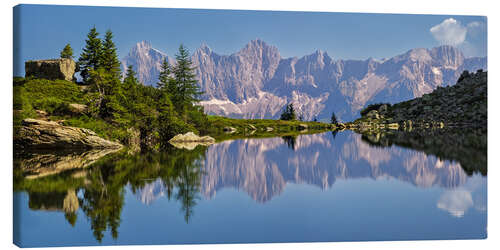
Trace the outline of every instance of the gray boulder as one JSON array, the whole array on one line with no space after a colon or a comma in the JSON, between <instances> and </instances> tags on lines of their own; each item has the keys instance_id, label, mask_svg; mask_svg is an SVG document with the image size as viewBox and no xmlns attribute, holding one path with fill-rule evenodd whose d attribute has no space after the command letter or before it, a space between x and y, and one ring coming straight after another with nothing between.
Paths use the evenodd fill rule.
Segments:
<instances>
[{"instance_id":1,"label":"gray boulder","mask_svg":"<svg viewBox=\"0 0 500 250\"><path fill-rule=\"evenodd\" d=\"M197 135L192 132L188 132L185 134L179 134L175 136L171 139L169 141L170 144L177 148L183 149L192 150L198 146L198 145L207 146L211 145L211 144L215 143L215 139L209 136L203 136L201 137Z\"/></svg>"},{"instance_id":2,"label":"gray boulder","mask_svg":"<svg viewBox=\"0 0 500 250\"><path fill-rule=\"evenodd\" d=\"M209 136L203 136L201 137L197 135L192 132L188 132L184 134L178 134L168 141L171 142L202 142L215 143L215 139Z\"/></svg>"}]
</instances>

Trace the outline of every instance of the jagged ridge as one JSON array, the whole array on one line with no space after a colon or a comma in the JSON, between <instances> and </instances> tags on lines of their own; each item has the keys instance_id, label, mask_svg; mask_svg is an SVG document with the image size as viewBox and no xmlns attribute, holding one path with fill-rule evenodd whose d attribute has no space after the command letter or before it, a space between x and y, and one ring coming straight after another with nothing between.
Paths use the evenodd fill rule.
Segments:
<instances>
[{"instance_id":1,"label":"jagged ridge","mask_svg":"<svg viewBox=\"0 0 500 250\"><path fill-rule=\"evenodd\" d=\"M315 118L327 119L333 110L341 120L347 121L357 117L358 111L369 103L382 102L394 103L418 97L430 92L438 87L454 84L463 70L474 71L481 68L486 69L486 58L465 58L459 50L451 46L442 46L430 49L413 49L401 55L381 61L370 58L366 60L335 60L325 52L319 50L304 57L282 58L277 48L269 45L259 39L251 41L239 51L230 55L219 55L204 44L193 53L192 60L197 67L196 72L201 89L205 92L202 103L208 113L237 118L277 118L286 103L293 102L300 113L308 120ZM166 57L170 64L175 63L174 59L155 49L147 42L139 42L122 61L122 66L133 65L140 79L144 84L155 85L161 60Z\"/></svg>"}]
</instances>

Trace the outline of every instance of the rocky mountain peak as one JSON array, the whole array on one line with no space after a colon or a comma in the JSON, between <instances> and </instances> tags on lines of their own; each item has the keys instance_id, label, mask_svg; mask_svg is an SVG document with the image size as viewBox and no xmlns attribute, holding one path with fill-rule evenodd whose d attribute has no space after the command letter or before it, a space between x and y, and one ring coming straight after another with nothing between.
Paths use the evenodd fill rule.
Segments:
<instances>
[{"instance_id":1,"label":"rocky mountain peak","mask_svg":"<svg viewBox=\"0 0 500 250\"><path fill-rule=\"evenodd\" d=\"M136 45L136 47L141 48L152 48L152 46L150 42L146 40L145 40L138 42Z\"/></svg>"},{"instance_id":2,"label":"rocky mountain peak","mask_svg":"<svg viewBox=\"0 0 500 250\"><path fill-rule=\"evenodd\" d=\"M328 54L327 53L327 52L320 50L322 49L318 49L311 55L316 59L315 61L319 63L326 64L331 62L332 60Z\"/></svg>"},{"instance_id":3,"label":"rocky mountain peak","mask_svg":"<svg viewBox=\"0 0 500 250\"><path fill-rule=\"evenodd\" d=\"M463 54L460 50L455 47L447 45L443 45L443 46L436 47L432 49L431 49L430 53L432 56L434 60L434 64L438 64L442 65L446 68L450 68L455 69L464 63L465 58Z\"/></svg>"},{"instance_id":4,"label":"rocky mountain peak","mask_svg":"<svg viewBox=\"0 0 500 250\"><path fill-rule=\"evenodd\" d=\"M237 53L237 55L248 55L255 56L259 58L269 57L270 58L280 59L281 58L277 47L269 45L260 39L256 39L251 41L246 45L246 46Z\"/></svg>"},{"instance_id":5,"label":"rocky mountain peak","mask_svg":"<svg viewBox=\"0 0 500 250\"><path fill-rule=\"evenodd\" d=\"M146 53L150 50L153 49L151 44L149 41L143 40L144 41L137 42L131 49L129 53L130 54L137 54Z\"/></svg>"},{"instance_id":6,"label":"rocky mountain peak","mask_svg":"<svg viewBox=\"0 0 500 250\"><path fill-rule=\"evenodd\" d=\"M155 85L157 81L162 62L165 58L171 65L175 63L174 59L169 57L164 53L152 47L151 43L144 40L137 43L132 47L127 56L123 58L121 63L122 71L125 75L127 66L132 65L133 69L137 72L138 80L144 84L149 85Z\"/></svg>"},{"instance_id":7,"label":"rocky mountain peak","mask_svg":"<svg viewBox=\"0 0 500 250\"><path fill-rule=\"evenodd\" d=\"M418 62L428 62L432 61L432 57L427 49L423 48L418 48L410 50L404 55L411 61Z\"/></svg>"},{"instance_id":8,"label":"rocky mountain peak","mask_svg":"<svg viewBox=\"0 0 500 250\"><path fill-rule=\"evenodd\" d=\"M208 55L212 53L212 51L210 47L204 42L203 42L199 48L195 51L195 55L197 53L202 53Z\"/></svg>"},{"instance_id":9,"label":"rocky mountain peak","mask_svg":"<svg viewBox=\"0 0 500 250\"><path fill-rule=\"evenodd\" d=\"M250 41L246 46L247 47L264 47L268 46L267 43L266 43L262 40L260 38L256 38L256 39Z\"/></svg>"}]
</instances>

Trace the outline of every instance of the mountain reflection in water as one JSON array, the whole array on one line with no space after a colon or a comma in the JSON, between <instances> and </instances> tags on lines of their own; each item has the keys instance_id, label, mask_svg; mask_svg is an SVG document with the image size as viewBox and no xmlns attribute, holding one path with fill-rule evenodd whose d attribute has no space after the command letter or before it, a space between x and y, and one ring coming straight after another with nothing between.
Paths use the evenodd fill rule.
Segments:
<instances>
[{"instance_id":1,"label":"mountain reflection in water","mask_svg":"<svg viewBox=\"0 0 500 250\"><path fill-rule=\"evenodd\" d=\"M214 145L207 150L204 169L206 173L202 178L202 192L209 197L213 197L218 189L232 187L246 191L253 199L259 202L266 202L283 191L287 183L304 183L318 186L323 189L331 187L337 179L371 178L375 179L389 177L408 182L419 187L430 187L435 185L447 188L457 187L465 183L468 173L461 166L460 162L454 161L455 152L463 153L472 151L476 165L468 166L468 170L475 169L486 175L486 151L479 150L468 145L452 145L451 150L444 150L438 157L426 154L422 145L421 151L410 150L399 147L391 147L388 143L386 147L379 147L374 143L368 144L364 136L347 132L338 135L334 132L330 134L317 134L292 137L227 141ZM403 135L399 135L398 143L404 140ZM445 157L452 151L450 155L451 162ZM446 143L442 141L440 146L445 147ZM412 141L415 137L406 137Z\"/></svg>"},{"instance_id":2,"label":"mountain reflection in water","mask_svg":"<svg viewBox=\"0 0 500 250\"><path fill-rule=\"evenodd\" d=\"M208 147L198 146L193 150L170 148L161 153L148 153L133 155L122 153L109 154L98 160L91 157L93 165L73 168L66 167L60 172L51 171L50 175L31 178L34 168L36 173L45 173L42 166L31 167L33 162L47 157L38 153L35 158L21 158L14 163L14 190L27 192L29 196L29 209L36 211L62 211L68 223L74 226L77 219L77 211L81 210L90 223L94 238L100 242L104 236L104 232L109 230L113 238L118 239L120 223L128 218L122 218L122 210L126 203L125 190L130 190L139 201L152 206L161 196L179 204L185 222L189 223L196 211L196 205L201 200L217 200L216 193L224 189L233 189L247 193L256 203L265 204L282 194L288 184L302 184L316 186L323 190L334 188L336 182L360 179L386 180L391 179L408 183L418 188L438 187L446 189L436 202L436 207L456 217L463 217L469 208L486 211L486 134L471 132L464 136L458 137L450 131L440 134L434 131L430 136L420 132L404 133L394 132L387 134L357 134L350 132L332 132L317 134L259 139L228 140ZM73 154L69 157L51 158L50 166L70 166L69 162L78 162ZM479 174L484 177L470 178Z\"/></svg>"}]
</instances>

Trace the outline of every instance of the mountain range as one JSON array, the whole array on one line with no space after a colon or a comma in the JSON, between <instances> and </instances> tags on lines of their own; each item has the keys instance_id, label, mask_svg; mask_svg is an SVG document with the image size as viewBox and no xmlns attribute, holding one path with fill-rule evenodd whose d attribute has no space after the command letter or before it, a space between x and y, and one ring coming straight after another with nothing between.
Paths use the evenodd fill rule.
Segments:
<instances>
[{"instance_id":1,"label":"mountain range","mask_svg":"<svg viewBox=\"0 0 500 250\"><path fill-rule=\"evenodd\" d=\"M282 58L277 47L270 45L259 39L251 41L239 51L230 55L217 54L204 44L194 51L192 58L198 82L203 93L200 104L204 106L206 113L236 118L278 118L283 108L287 103L292 102L298 113L306 120L318 119L327 121L333 111L341 121L349 121L359 116L359 110L371 103L382 102L394 103L418 97L430 92L439 86L454 85L463 70L474 71L478 69L487 70L487 57L465 58L462 52L457 48L445 45L430 49L420 48L412 49L403 54L381 60L370 58L366 60L354 60L334 59L324 51L318 50L311 54L300 57ZM148 85L156 85L161 63L165 58L171 65L175 64L175 59L155 48L146 40L136 44L122 60L123 72L128 65L132 65L142 83Z\"/></svg>"}]
</instances>

